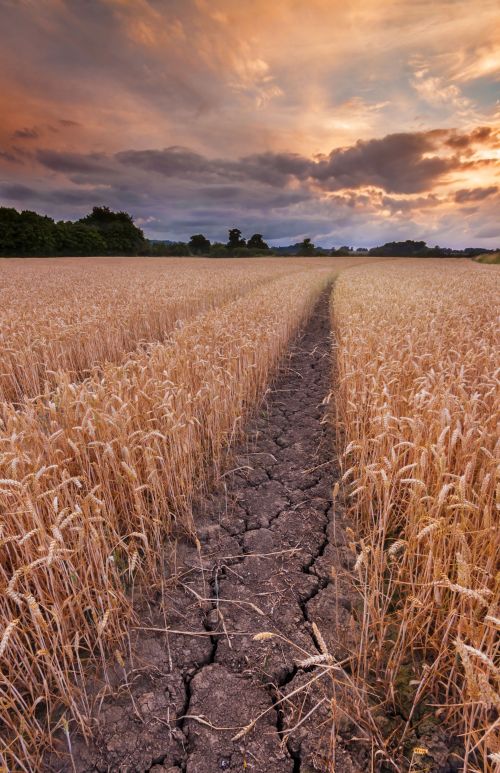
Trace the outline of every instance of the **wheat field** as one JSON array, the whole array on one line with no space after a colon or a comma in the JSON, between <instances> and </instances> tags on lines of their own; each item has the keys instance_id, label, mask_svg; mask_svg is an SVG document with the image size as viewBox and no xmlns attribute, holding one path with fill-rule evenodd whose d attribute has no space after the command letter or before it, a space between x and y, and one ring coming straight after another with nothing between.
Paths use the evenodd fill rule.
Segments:
<instances>
[{"instance_id":1,"label":"wheat field","mask_svg":"<svg viewBox=\"0 0 500 773\"><path fill-rule=\"evenodd\" d=\"M272 279L300 269L300 260L286 265L280 260L255 261L251 272L242 260L158 259L90 259L28 259L0 261L0 399L21 402L51 389L60 374L66 374L73 380L87 376L92 367L107 362L119 362L124 354L143 344L161 340L174 325L203 311L219 306Z\"/></svg>"},{"instance_id":2,"label":"wheat field","mask_svg":"<svg viewBox=\"0 0 500 773\"><path fill-rule=\"evenodd\" d=\"M446 720L463 740L466 770L494 771L500 749L499 706L500 549L498 523L498 310L500 269L464 261L384 261L313 259L247 259L56 259L0 261L1 290L0 411L0 657L2 661L0 762L6 770L38 771L57 728L89 728L84 680L112 654L134 622L133 592L160 579L168 539L182 533L197 542L192 506L223 470L229 446L244 431L245 419L260 403L292 339L309 316L321 292L336 278L331 307L336 374L334 389L343 485L354 524L355 580L363 598L356 675L368 707L378 690L389 707L403 708L409 718L398 740L410 758L412 717L424 706L437 723Z\"/></svg>"},{"instance_id":3,"label":"wheat field","mask_svg":"<svg viewBox=\"0 0 500 773\"><path fill-rule=\"evenodd\" d=\"M310 312L318 296L335 274L331 262L296 263L286 272L280 260L260 267L224 266L193 278L191 267L183 268L177 281L158 276L152 318L137 316L132 321L134 331L120 340L135 344L138 336L155 330L155 339L119 356L113 335L101 349L102 320L94 322L95 306L83 322L97 348L78 352L78 366L55 372L41 394L25 398L22 404L5 400L0 406L0 500L2 504L0 582L0 647L4 676L0 716L8 743L0 756L7 769L35 770L51 738L56 714L66 723L73 719L85 730L84 698L78 689L88 668L125 634L133 614L129 589L133 583L156 578L164 543L173 528L195 535L190 509L194 498L216 474L230 440L242 430L244 417L260 399L291 338ZM68 335L57 342L63 352L65 340L73 355L83 333L64 318ZM143 308L145 276L129 290L130 307ZM34 352L33 374L59 352L43 346ZM117 296L109 312L119 328L122 323L123 303ZM137 281L138 270L127 269L122 288ZM49 311L40 322L47 337L54 319ZM117 277L112 265L110 278L104 274L104 296ZM108 361L102 360L81 377L106 346ZM171 288L161 309L161 283ZM22 322L11 327L22 340ZM28 392L35 382L19 382ZM28 339L36 327L27 325ZM73 299L81 291L72 287ZM71 297L64 302L71 311Z\"/></svg>"},{"instance_id":4,"label":"wheat field","mask_svg":"<svg viewBox=\"0 0 500 773\"><path fill-rule=\"evenodd\" d=\"M409 261L356 268L341 274L332 299L332 319L337 341L338 385L338 418L344 433L343 476L357 533L355 573L365 602L357 670L365 684L383 686L389 701L410 717L398 743L408 742L409 725L422 702L434 704L427 711L437 725L446 719L465 747L464 770L495 770L500 748L500 613L500 531L498 527L499 399L498 331L500 290L500 270L463 261Z\"/></svg>"}]
</instances>

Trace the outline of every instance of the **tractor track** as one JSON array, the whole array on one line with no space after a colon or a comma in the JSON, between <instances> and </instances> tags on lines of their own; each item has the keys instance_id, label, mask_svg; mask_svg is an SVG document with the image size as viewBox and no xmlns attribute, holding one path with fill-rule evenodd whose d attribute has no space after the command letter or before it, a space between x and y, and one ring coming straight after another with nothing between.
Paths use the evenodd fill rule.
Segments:
<instances>
[{"instance_id":1,"label":"tractor track","mask_svg":"<svg viewBox=\"0 0 500 773\"><path fill-rule=\"evenodd\" d=\"M259 412L248 423L245 436L231 451L231 470L224 474L214 491L199 503L195 517L201 549L179 537L166 564L163 592L152 592L140 601L139 624L130 634L124 668L117 663L108 666L108 692L96 708L92 736L87 744L78 733L71 737L71 755L49 758L46 770L85 773L108 771L164 773L210 773L247 770L256 773L308 773L331 770L332 753L338 773L353 773L369 769L369 744L352 740L353 730L349 709L349 690L340 683L334 689L328 675L318 678L325 666L302 667L299 662L322 653L315 626L321 633L330 654L337 660L347 661L356 639L355 596L348 577L353 558L347 544L342 504L332 501L332 488L338 476L335 458L335 437L325 401L332 384L329 291L325 291L279 372ZM331 701L333 691L337 708L335 730L332 734ZM240 729L257 720L247 732L234 740ZM265 632L274 634L255 641L254 635ZM89 688L96 696L103 680Z\"/></svg>"}]
</instances>

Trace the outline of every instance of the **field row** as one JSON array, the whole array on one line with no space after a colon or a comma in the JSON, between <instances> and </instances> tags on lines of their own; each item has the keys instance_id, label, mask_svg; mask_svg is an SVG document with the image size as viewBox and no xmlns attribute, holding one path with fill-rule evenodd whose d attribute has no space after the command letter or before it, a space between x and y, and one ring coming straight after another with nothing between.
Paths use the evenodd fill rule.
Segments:
<instances>
[{"instance_id":1,"label":"field row","mask_svg":"<svg viewBox=\"0 0 500 773\"><path fill-rule=\"evenodd\" d=\"M94 366L107 362L117 362L143 342L161 341L177 322L228 302L262 284L304 268L303 262L297 261L291 266L279 259L264 262L190 260L162 259L101 260L97 259L69 260L48 260L2 261L0 267L0 400L21 402L53 388L61 377L74 381L86 376Z\"/></svg>"},{"instance_id":2,"label":"field row","mask_svg":"<svg viewBox=\"0 0 500 773\"><path fill-rule=\"evenodd\" d=\"M337 335L339 380L339 417L347 438L342 467L360 539L355 569L365 602L359 658L360 672L366 683L383 682L391 699L404 716L417 715L420 701L431 692L445 709L432 717L438 726L445 715L465 738L465 769L471 769L478 750L486 770L488 754L500 751L500 728L494 714L500 707L499 579L500 531L498 527L499 391L498 335L500 272L468 263L420 261L357 268L342 274L336 285L332 307L333 324Z\"/></svg>"},{"instance_id":3,"label":"field row","mask_svg":"<svg viewBox=\"0 0 500 773\"><path fill-rule=\"evenodd\" d=\"M50 733L53 711L62 704L70 717L85 725L79 713L75 687L89 659L102 653L126 631L131 609L128 588L135 578L154 578L165 537L175 527L193 532L190 503L218 469L225 446L241 429L246 412L261 399L270 378L292 335L310 311L321 289L332 279L333 269L312 269L275 280L226 305L186 322L161 343L152 343L119 365L103 365L90 377L79 383L62 382L48 397L33 399L21 411L5 402L1 409L2 428L0 466L2 504L8 516L2 523L0 573L1 652L5 678L0 715L13 743L3 762L10 769L30 770L35 749L41 749Z\"/></svg>"}]
</instances>

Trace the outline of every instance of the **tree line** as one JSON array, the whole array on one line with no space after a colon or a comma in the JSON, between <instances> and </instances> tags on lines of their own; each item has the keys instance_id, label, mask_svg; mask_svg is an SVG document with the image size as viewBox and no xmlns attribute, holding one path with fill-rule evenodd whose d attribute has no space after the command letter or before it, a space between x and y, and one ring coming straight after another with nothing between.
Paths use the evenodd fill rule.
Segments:
<instances>
[{"instance_id":1,"label":"tree line","mask_svg":"<svg viewBox=\"0 0 500 773\"><path fill-rule=\"evenodd\" d=\"M240 229L236 227L229 229L227 242L212 242L201 233L192 235L188 242L174 242L159 240L148 240L129 214L121 211L115 213L109 208L95 206L90 214L76 221L57 221L29 210L18 212L15 208L0 207L0 256L42 257L47 256L98 256L102 255L159 256L249 257L270 255L325 256L347 256L355 254L366 254L375 256L424 257L460 256L469 257L496 251L473 247L460 250L438 247L428 247L425 241L410 240L386 243L380 247L355 249L346 245L329 249L318 247L308 238L289 246L271 248L260 233L255 233L245 240Z\"/></svg>"},{"instance_id":2,"label":"tree line","mask_svg":"<svg viewBox=\"0 0 500 773\"><path fill-rule=\"evenodd\" d=\"M141 229L134 225L132 217L125 212L112 212L108 207L94 207L91 213L77 221L62 221L56 222L51 218L27 210L20 212L12 208L0 207L0 254L6 256L65 256L138 255L148 244Z\"/></svg>"},{"instance_id":3,"label":"tree line","mask_svg":"<svg viewBox=\"0 0 500 773\"><path fill-rule=\"evenodd\" d=\"M233 228L228 230L228 239L226 243L218 242L211 243L209 239L202 234L194 234L185 245L187 249L187 254L198 255L206 255L215 257L234 256L238 257L267 255L272 251L269 246L264 240L262 234L256 233L247 239L243 238L241 230L237 228ZM182 246L185 243L176 243Z\"/></svg>"},{"instance_id":4,"label":"tree line","mask_svg":"<svg viewBox=\"0 0 500 773\"><path fill-rule=\"evenodd\" d=\"M28 210L20 212L13 208L0 207L0 255L33 257L54 256L92 256L109 255L178 256L203 255L216 257L233 256L237 257L276 254L264 240L262 234L255 233L246 240L238 228L229 229L227 242L212 242L202 234L193 234L188 242L173 242L148 240L129 214L121 211L115 212L108 208L95 206L90 214L76 221L55 221L51 218ZM303 254L313 254L314 247L307 238Z\"/></svg>"}]
</instances>

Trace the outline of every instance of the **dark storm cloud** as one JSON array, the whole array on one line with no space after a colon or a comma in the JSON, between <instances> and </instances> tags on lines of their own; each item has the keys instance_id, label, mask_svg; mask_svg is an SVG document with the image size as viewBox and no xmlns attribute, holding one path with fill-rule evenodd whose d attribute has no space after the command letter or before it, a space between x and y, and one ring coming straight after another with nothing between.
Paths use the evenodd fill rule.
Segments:
<instances>
[{"instance_id":1,"label":"dark storm cloud","mask_svg":"<svg viewBox=\"0 0 500 773\"><path fill-rule=\"evenodd\" d=\"M300 182L314 181L325 190L354 189L369 186L376 186L392 193L413 194L428 190L447 173L459 167L461 162L456 158L440 154L440 143L445 132L434 131L423 133L401 133L389 135L383 138L357 142L353 147L333 149L328 156L315 160L298 154L270 152L245 156L235 161L220 159L209 159L184 147L172 147L161 150L130 150L116 154L115 158L123 165L142 169L169 177L181 176L249 180L254 180L267 185L281 187L293 180Z\"/></svg>"},{"instance_id":2,"label":"dark storm cloud","mask_svg":"<svg viewBox=\"0 0 500 773\"><path fill-rule=\"evenodd\" d=\"M472 189L462 189L456 192L454 198L455 202L460 203L483 200L493 195L499 191L498 186L491 186Z\"/></svg>"},{"instance_id":3,"label":"dark storm cloud","mask_svg":"<svg viewBox=\"0 0 500 773\"><path fill-rule=\"evenodd\" d=\"M247 180L254 180L270 186L282 187L292 180L302 182L313 180L326 190L336 190L344 188L357 188L373 185L394 193L415 193L427 190L442 176L457 166L457 160L436 155L427 158L428 153L436 149L436 135L431 132L388 135L381 139L362 141L349 148L339 148L332 150L328 157L316 161L299 154L271 152L246 156L234 161L222 159L209 159L184 147L172 147L161 150L131 150L118 153L115 157L121 164L142 169L169 177L181 176Z\"/></svg>"},{"instance_id":4,"label":"dark storm cloud","mask_svg":"<svg viewBox=\"0 0 500 773\"><path fill-rule=\"evenodd\" d=\"M73 120L69 119L59 119L58 122L61 125L65 127L72 128L81 126L81 124Z\"/></svg>"},{"instance_id":5,"label":"dark storm cloud","mask_svg":"<svg viewBox=\"0 0 500 773\"><path fill-rule=\"evenodd\" d=\"M40 133L38 129L34 127L30 128L25 127L21 129L16 130L12 135L14 139L20 139L24 140L27 139L31 140L31 139L35 140L40 138Z\"/></svg>"},{"instance_id":6,"label":"dark storm cloud","mask_svg":"<svg viewBox=\"0 0 500 773\"><path fill-rule=\"evenodd\" d=\"M459 134L454 132L446 139L446 144L452 148L463 149L467 148L472 145L485 143L492 138L494 133L491 127L487 126L476 127L472 132Z\"/></svg>"},{"instance_id":7,"label":"dark storm cloud","mask_svg":"<svg viewBox=\"0 0 500 773\"><path fill-rule=\"evenodd\" d=\"M215 185L198 188L193 190L194 198L206 202L208 207L212 201L218 207L222 202L229 206L236 203L254 210L264 210L269 208L278 209L283 209L314 198L313 194L307 188L291 189L277 189L273 186L265 186L250 180L237 185Z\"/></svg>"},{"instance_id":8,"label":"dark storm cloud","mask_svg":"<svg viewBox=\"0 0 500 773\"><path fill-rule=\"evenodd\" d=\"M425 196L419 196L408 198L404 198L395 196L381 195L380 201L384 208L388 208L393 212L401 212L403 213L421 211L429 208L433 208L437 206L441 203L439 198L434 194L429 194Z\"/></svg>"},{"instance_id":9,"label":"dark storm cloud","mask_svg":"<svg viewBox=\"0 0 500 773\"><path fill-rule=\"evenodd\" d=\"M234 167L241 175L270 185L281 186L291 179L304 180L311 176L315 165L312 160L298 154L286 153L270 153L256 154L244 157Z\"/></svg>"},{"instance_id":10,"label":"dark storm cloud","mask_svg":"<svg viewBox=\"0 0 500 773\"><path fill-rule=\"evenodd\" d=\"M0 151L0 160L10 163L22 164L22 161L16 156L14 152L6 151Z\"/></svg>"},{"instance_id":11,"label":"dark storm cloud","mask_svg":"<svg viewBox=\"0 0 500 773\"><path fill-rule=\"evenodd\" d=\"M449 145L448 140L459 135L450 130L400 133L335 148L327 155L310 157L297 153L272 152L248 154L239 158L211 157L188 147L176 145L161 149L128 149L116 153L92 152L72 152L42 148L23 151L28 163L37 162L36 185L17 185L19 177L8 171L13 183L0 187L0 195L5 201L42 211L59 219L82 217L94 205L107 205L115 209L125 209L141 221L147 234L182 240L201 229L210 239L226 239L226 228L240 226L246 235L255 232L263 233L267 239L279 241L297 240L308 235L327 244L339 244L351 242L370 244L377 238L404 236L415 237L417 227L412 219L428 215L434 224L446 221L443 209L452 202L471 206L476 203L483 208L491 205L497 185L463 188L455 194L434 192L435 186L446 179L449 172L459 172L462 177L472 169L481 169L491 161L483 155L478 158ZM467 137L480 133L468 132Z\"/></svg>"},{"instance_id":12,"label":"dark storm cloud","mask_svg":"<svg viewBox=\"0 0 500 773\"><path fill-rule=\"evenodd\" d=\"M201 155L181 146L174 146L160 150L145 150L141 151L131 150L117 153L115 157L118 161L126 166L137 167L149 172L154 172L169 177L192 175L199 175L209 172L217 172L217 166L215 162L211 162Z\"/></svg>"},{"instance_id":13,"label":"dark storm cloud","mask_svg":"<svg viewBox=\"0 0 500 773\"><path fill-rule=\"evenodd\" d=\"M71 189L58 190L45 192L42 196L44 202L60 205L73 206L85 206L90 208L92 206L106 203L106 195L103 191L92 189L79 190Z\"/></svg>"},{"instance_id":14,"label":"dark storm cloud","mask_svg":"<svg viewBox=\"0 0 500 773\"><path fill-rule=\"evenodd\" d=\"M37 190L21 184L8 184L0 187L0 192L1 196L8 200L18 202L26 202L37 196Z\"/></svg>"},{"instance_id":15,"label":"dark storm cloud","mask_svg":"<svg viewBox=\"0 0 500 773\"><path fill-rule=\"evenodd\" d=\"M105 195L100 189L85 189L65 188L53 190L40 189L20 184L13 183L0 186L0 197L5 200L16 203L20 205L32 205L49 204L70 206L83 206L90 207L91 205L105 203Z\"/></svg>"},{"instance_id":16,"label":"dark storm cloud","mask_svg":"<svg viewBox=\"0 0 500 773\"><path fill-rule=\"evenodd\" d=\"M268 153L246 156L236 161L221 159L209 159L184 147L174 146L160 150L131 150L118 153L115 157L120 163L163 175L167 177L184 176L204 176L229 179L251 179L272 186L281 186L292 178L305 179L310 175L314 165L312 161L298 154L286 153Z\"/></svg>"},{"instance_id":17,"label":"dark storm cloud","mask_svg":"<svg viewBox=\"0 0 500 773\"><path fill-rule=\"evenodd\" d=\"M433 131L426 133L401 133L389 135L383 138L357 142L354 146L344 149L334 149L328 157L317 164L313 175L326 189L355 188L372 185L393 193L417 193L430 189L437 180L458 166L456 159L438 156L436 151L436 136ZM429 158L430 151L437 154Z\"/></svg>"},{"instance_id":18,"label":"dark storm cloud","mask_svg":"<svg viewBox=\"0 0 500 773\"><path fill-rule=\"evenodd\" d=\"M106 171L110 171L107 163L107 157L102 154L90 153L91 154L70 153L48 150L38 150L36 156L40 164L53 171L67 174L80 173L91 175L96 172L101 173Z\"/></svg>"}]
</instances>

